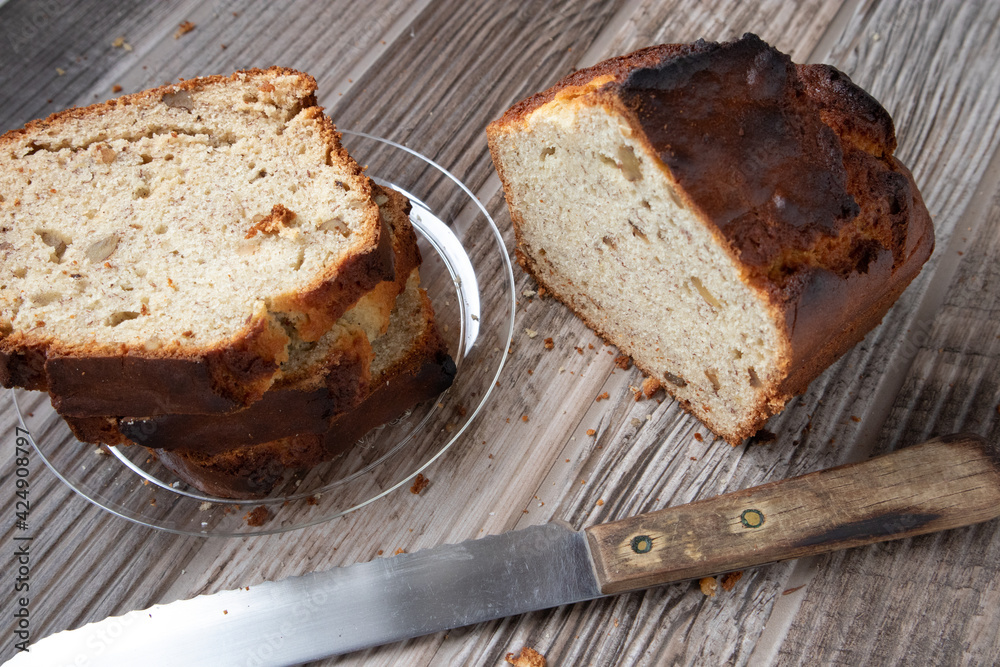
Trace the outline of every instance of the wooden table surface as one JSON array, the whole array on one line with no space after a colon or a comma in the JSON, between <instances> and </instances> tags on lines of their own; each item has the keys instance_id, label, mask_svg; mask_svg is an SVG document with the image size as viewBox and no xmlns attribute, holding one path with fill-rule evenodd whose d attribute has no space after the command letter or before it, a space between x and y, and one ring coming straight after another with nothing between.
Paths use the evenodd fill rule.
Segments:
<instances>
[{"instance_id":1,"label":"wooden table surface","mask_svg":"<svg viewBox=\"0 0 1000 667\"><path fill-rule=\"evenodd\" d=\"M500 2L441 0L310 3L189 0L134 2L11 0L0 6L0 132L58 110L177 79L278 64L311 72L318 80L320 101L338 125L395 140L435 160L461 178L488 208L512 251L511 223L487 149L484 129L510 105L578 68L655 43L730 39L751 30L801 62L833 63L876 97L895 118L901 160L911 167L935 222L938 245L930 261L879 326L766 426L777 438L730 447L668 400L634 401L629 387L641 383L640 373L615 367L613 351L552 299L519 297L512 352L495 393L470 430L425 473L432 484L419 496L402 490L342 518L282 535L235 538L185 537L136 525L97 508L70 490L36 459L32 465L31 639L132 609L379 557L557 520L582 527L804 473L962 430L1000 438L1000 66L1000 3L807 0L669 0ZM776 664L994 664L1000 654L1000 523L993 523L746 571L732 589L707 598L694 584L680 584L458 629L318 663L380 665L501 665L507 653L533 646L551 665ZM3 495L1 660L14 654L14 412L6 395L0 415L6 433L0 453L0 491ZM515 265L516 294L535 287ZM174 37L184 20L195 29Z\"/></svg>"}]
</instances>

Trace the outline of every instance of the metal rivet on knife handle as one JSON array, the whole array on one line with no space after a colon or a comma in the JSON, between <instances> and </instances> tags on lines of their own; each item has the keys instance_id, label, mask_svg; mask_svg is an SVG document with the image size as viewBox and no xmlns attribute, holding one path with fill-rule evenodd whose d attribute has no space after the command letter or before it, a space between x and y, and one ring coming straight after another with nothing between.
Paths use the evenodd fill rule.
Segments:
<instances>
[{"instance_id":1,"label":"metal rivet on knife handle","mask_svg":"<svg viewBox=\"0 0 1000 667\"><path fill-rule=\"evenodd\" d=\"M746 528L757 528L764 524L765 519L764 515L760 510L754 509L747 509L741 513L740 518L742 525Z\"/></svg>"},{"instance_id":2,"label":"metal rivet on knife handle","mask_svg":"<svg viewBox=\"0 0 1000 667\"><path fill-rule=\"evenodd\" d=\"M778 561L963 526L1000 516L1000 449L975 435L965 434L939 438L865 461L822 471L585 529L602 593L609 594L712 575ZM655 557L641 553L632 540L635 535L656 535Z\"/></svg>"},{"instance_id":3,"label":"metal rivet on knife handle","mask_svg":"<svg viewBox=\"0 0 1000 667\"><path fill-rule=\"evenodd\" d=\"M632 551L638 554L643 554L648 553L652 550L653 540L651 536L647 535L637 535L631 539L631 547Z\"/></svg>"}]
</instances>

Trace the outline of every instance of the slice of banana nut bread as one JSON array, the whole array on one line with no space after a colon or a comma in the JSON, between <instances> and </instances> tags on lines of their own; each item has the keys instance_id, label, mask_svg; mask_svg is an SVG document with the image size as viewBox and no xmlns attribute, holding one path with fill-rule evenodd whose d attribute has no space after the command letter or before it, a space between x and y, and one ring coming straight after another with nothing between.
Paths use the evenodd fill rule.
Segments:
<instances>
[{"instance_id":1,"label":"slice of banana nut bread","mask_svg":"<svg viewBox=\"0 0 1000 667\"><path fill-rule=\"evenodd\" d=\"M270 442L213 453L200 450L170 449L150 449L162 463L184 481L205 492L219 497L240 498L255 498L267 495L284 479L345 454L370 430L400 416L420 402L437 396L451 385L456 369L435 324L432 306L425 292L417 287L419 279L415 272L406 290L399 296L388 332L373 343L372 379L370 393L360 405L335 420L325 433L287 437Z\"/></svg>"},{"instance_id":2,"label":"slice of banana nut bread","mask_svg":"<svg viewBox=\"0 0 1000 667\"><path fill-rule=\"evenodd\" d=\"M142 444L152 448L186 448L212 453L300 434L325 432L334 418L357 405L369 392L369 367L372 355L371 342L383 335L389 326L392 308L420 263L420 253L409 217L410 204L407 198L391 188L374 185L375 200L391 235L397 279L380 283L351 309L316 343L308 343L293 335L288 360L281 365L281 375L259 401L242 410L223 414L166 414L141 418L64 416L76 438L84 442L118 445Z\"/></svg>"},{"instance_id":3,"label":"slice of banana nut bread","mask_svg":"<svg viewBox=\"0 0 1000 667\"><path fill-rule=\"evenodd\" d=\"M931 254L934 242L931 221L909 171L893 155L896 135L886 110L839 71L824 65L798 65L751 34L731 43L656 46L573 73L548 90L518 103L487 128L489 142L515 227L519 262L543 285L664 387L714 432L734 444L753 434L816 376L874 327Z\"/></svg>"},{"instance_id":4,"label":"slice of banana nut bread","mask_svg":"<svg viewBox=\"0 0 1000 667\"><path fill-rule=\"evenodd\" d=\"M50 391L64 414L119 414L142 416L166 412L224 412L253 403L270 386L287 354L290 332L309 342L319 339L367 290L393 276L391 254L367 177L343 148L333 124L316 104L314 79L292 70L274 68L185 81L80 109L71 109L0 136L0 383Z\"/></svg>"}]
</instances>

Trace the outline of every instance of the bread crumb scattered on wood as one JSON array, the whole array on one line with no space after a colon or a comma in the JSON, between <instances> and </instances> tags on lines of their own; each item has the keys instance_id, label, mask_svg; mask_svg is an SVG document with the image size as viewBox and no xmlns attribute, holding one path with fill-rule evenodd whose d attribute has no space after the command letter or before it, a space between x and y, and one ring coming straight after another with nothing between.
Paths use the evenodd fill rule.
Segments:
<instances>
[{"instance_id":1,"label":"bread crumb scattered on wood","mask_svg":"<svg viewBox=\"0 0 1000 667\"><path fill-rule=\"evenodd\" d=\"M594 429L588 429L586 432L587 435L592 437L596 434L596 430Z\"/></svg>"},{"instance_id":2,"label":"bread crumb scattered on wood","mask_svg":"<svg viewBox=\"0 0 1000 667\"><path fill-rule=\"evenodd\" d=\"M628 370L631 366L631 358L627 355L623 354L619 354L615 359L615 363L617 367L623 370Z\"/></svg>"},{"instance_id":3,"label":"bread crumb scattered on wood","mask_svg":"<svg viewBox=\"0 0 1000 667\"><path fill-rule=\"evenodd\" d=\"M410 488L410 492L418 496L429 484L429 479L425 477L422 473L419 472Z\"/></svg>"},{"instance_id":4,"label":"bread crumb scattered on wood","mask_svg":"<svg viewBox=\"0 0 1000 667\"><path fill-rule=\"evenodd\" d=\"M648 377L643 380L642 387L642 393L647 398L651 398L661 387L660 383L656 378Z\"/></svg>"},{"instance_id":5,"label":"bread crumb scattered on wood","mask_svg":"<svg viewBox=\"0 0 1000 667\"><path fill-rule=\"evenodd\" d=\"M702 593L708 597L715 596L717 589L717 580L713 577L705 577L699 580L699 585Z\"/></svg>"},{"instance_id":6,"label":"bread crumb scattered on wood","mask_svg":"<svg viewBox=\"0 0 1000 667\"><path fill-rule=\"evenodd\" d=\"M602 400L609 399L609 392L606 391L597 397L595 402L599 402Z\"/></svg>"},{"instance_id":7,"label":"bread crumb scattered on wood","mask_svg":"<svg viewBox=\"0 0 1000 667\"><path fill-rule=\"evenodd\" d=\"M179 24L178 28L174 35L174 39L178 39L185 34L190 32L195 29L196 25L190 21L186 20Z\"/></svg>"},{"instance_id":8,"label":"bread crumb scattered on wood","mask_svg":"<svg viewBox=\"0 0 1000 667\"><path fill-rule=\"evenodd\" d=\"M508 663L517 667L546 667L547 663L546 659L534 649L529 647L523 647L518 655L511 652L506 655L505 659Z\"/></svg>"},{"instance_id":9,"label":"bread crumb scattered on wood","mask_svg":"<svg viewBox=\"0 0 1000 667\"><path fill-rule=\"evenodd\" d=\"M730 591L743 576L743 571L737 571L735 572L731 572L724 575L721 580L721 586L726 591Z\"/></svg>"},{"instance_id":10,"label":"bread crumb scattered on wood","mask_svg":"<svg viewBox=\"0 0 1000 667\"><path fill-rule=\"evenodd\" d=\"M259 505L244 516L244 519L248 526L255 527L261 526L270 518L270 514L267 508L263 505Z\"/></svg>"},{"instance_id":11,"label":"bread crumb scattered on wood","mask_svg":"<svg viewBox=\"0 0 1000 667\"><path fill-rule=\"evenodd\" d=\"M545 349L550 350L554 348L554 342L552 337L544 339L544 345ZM1000 406L997 407L1000 408Z\"/></svg>"}]
</instances>

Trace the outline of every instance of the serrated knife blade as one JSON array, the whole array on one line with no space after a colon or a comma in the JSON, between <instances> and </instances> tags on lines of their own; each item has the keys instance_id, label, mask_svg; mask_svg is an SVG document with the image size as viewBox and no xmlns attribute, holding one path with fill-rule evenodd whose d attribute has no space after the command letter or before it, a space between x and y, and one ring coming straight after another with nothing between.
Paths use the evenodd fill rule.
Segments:
<instances>
[{"instance_id":1,"label":"serrated knife blade","mask_svg":"<svg viewBox=\"0 0 1000 667\"><path fill-rule=\"evenodd\" d=\"M11 666L34 665L290 665L457 627L670 582L690 579L772 562L972 524L1000 516L1000 450L977 436L956 434L871 459L578 531L554 523L300 576L151 607L51 635L8 661Z\"/></svg>"}]
</instances>

